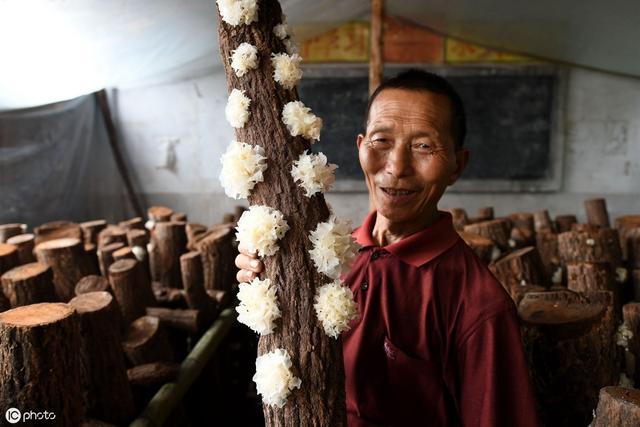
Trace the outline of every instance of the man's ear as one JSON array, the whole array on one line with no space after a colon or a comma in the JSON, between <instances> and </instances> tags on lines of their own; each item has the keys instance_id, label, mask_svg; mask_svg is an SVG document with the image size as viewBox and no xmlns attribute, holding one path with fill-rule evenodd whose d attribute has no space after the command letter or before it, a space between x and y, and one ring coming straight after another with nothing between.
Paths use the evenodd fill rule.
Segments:
<instances>
[{"instance_id":1,"label":"man's ear","mask_svg":"<svg viewBox=\"0 0 640 427\"><path fill-rule=\"evenodd\" d=\"M454 184L459 178L462 174L469 161L470 155L469 149L463 148L455 152L456 160L456 167L455 171L451 175L448 184L449 186Z\"/></svg>"},{"instance_id":2,"label":"man's ear","mask_svg":"<svg viewBox=\"0 0 640 427\"><path fill-rule=\"evenodd\" d=\"M358 134L356 142L358 150L359 150L361 145L364 140L364 135L362 134Z\"/></svg>"}]
</instances>

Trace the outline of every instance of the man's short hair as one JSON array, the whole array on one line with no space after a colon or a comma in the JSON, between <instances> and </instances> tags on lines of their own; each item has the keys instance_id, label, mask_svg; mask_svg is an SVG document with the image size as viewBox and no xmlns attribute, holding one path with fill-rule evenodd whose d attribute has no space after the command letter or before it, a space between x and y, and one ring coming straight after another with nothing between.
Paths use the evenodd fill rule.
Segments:
<instances>
[{"instance_id":1,"label":"man's short hair","mask_svg":"<svg viewBox=\"0 0 640 427\"><path fill-rule=\"evenodd\" d=\"M365 119L365 129L368 122L370 109L373 102L380 92L386 89L399 89L430 92L440 94L445 96L450 100L451 114L451 134L455 143L455 148L458 149L462 148L466 134L466 116L464 106L462 100L459 95L450 83L444 78L433 73L416 69L410 69L384 81L374 92L370 97L367 105Z\"/></svg>"}]
</instances>

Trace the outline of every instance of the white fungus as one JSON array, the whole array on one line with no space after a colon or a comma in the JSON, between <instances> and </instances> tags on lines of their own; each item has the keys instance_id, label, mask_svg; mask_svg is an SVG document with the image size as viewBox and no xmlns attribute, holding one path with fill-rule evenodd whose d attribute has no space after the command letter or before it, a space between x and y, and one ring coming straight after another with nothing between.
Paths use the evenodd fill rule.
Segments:
<instances>
[{"instance_id":1,"label":"white fungus","mask_svg":"<svg viewBox=\"0 0 640 427\"><path fill-rule=\"evenodd\" d=\"M216 1L222 20L229 25L235 26L243 24L247 25L258 20L257 15L258 7L257 0L218 0Z\"/></svg>"},{"instance_id":2,"label":"white fungus","mask_svg":"<svg viewBox=\"0 0 640 427\"><path fill-rule=\"evenodd\" d=\"M286 39L289 35L288 26L286 22L284 22L274 26L273 31L274 35L279 39L282 40Z\"/></svg>"},{"instance_id":3,"label":"white fungus","mask_svg":"<svg viewBox=\"0 0 640 427\"><path fill-rule=\"evenodd\" d=\"M314 140L319 140L322 127L322 120L313 114L310 109L304 105L301 101L291 101L284 106L282 114L283 121L287 127L292 136L302 136L307 139Z\"/></svg>"},{"instance_id":4,"label":"white fungus","mask_svg":"<svg viewBox=\"0 0 640 427\"><path fill-rule=\"evenodd\" d=\"M258 67L258 51L256 47L243 41L232 53L231 58L231 65L237 77L242 77L249 71Z\"/></svg>"},{"instance_id":5,"label":"white fungus","mask_svg":"<svg viewBox=\"0 0 640 427\"><path fill-rule=\"evenodd\" d=\"M297 160L293 162L291 174L295 182L298 182L300 187L304 189L307 197L310 197L316 193L329 191L334 183L335 179L334 171L338 166L334 164L328 164L326 156L322 153L316 154L307 154L306 150Z\"/></svg>"},{"instance_id":6,"label":"white fungus","mask_svg":"<svg viewBox=\"0 0 640 427\"><path fill-rule=\"evenodd\" d=\"M275 320L282 316L277 304L276 291L275 287L271 285L271 279L260 280L259 278L255 278L249 283L240 283L237 296L240 304L235 308L239 315L238 320L260 335L266 335L272 333L275 327Z\"/></svg>"},{"instance_id":7,"label":"white fungus","mask_svg":"<svg viewBox=\"0 0 640 427\"><path fill-rule=\"evenodd\" d=\"M634 335L626 322L621 324L618 328L616 332L616 344L622 347L626 350L629 350L629 341Z\"/></svg>"},{"instance_id":8,"label":"white fungus","mask_svg":"<svg viewBox=\"0 0 640 427\"><path fill-rule=\"evenodd\" d=\"M615 276L616 282L621 283L625 283L628 278L628 272L626 268L622 267L619 267L615 269Z\"/></svg>"},{"instance_id":9,"label":"white fungus","mask_svg":"<svg viewBox=\"0 0 640 427\"><path fill-rule=\"evenodd\" d=\"M236 229L236 238L241 246L252 252L256 252L260 256L270 256L275 254L278 249L277 241L282 238L289 229L289 227L281 212L268 206L260 205L252 205L243 213L238 221Z\"/></svg>"},{"instance_id":10,"label":"white fungus","mask_svg":"<svg viewBox=\"0 0 640 427\"><path fill-rule=\"evenodd\" d=\"M257 393L261 395L264 403L281 408L283 407L290 392L295 388L300 388L301 380L293 375L290 369L292 365L291 360L287 351L280 348L278 348L270 352L259 356L256 360L256 372L252 379L256 384Z\"/></svg>"},{"instance_id":11,"label":"white fungus","mask_svg":"<svg viewBox=\"0 0 640 427\"><path fill-rule=\"evenodd\" d=\"M299 49L298 50L298 46L296 43L291 37L289 37L285 39L284 38L283 43L285 46L287 53L291 55L294 54L298 53Z\"/></svg>"},{"instance_id":12,"label":"white fungus","mask_svg":"<svg viewBox=\"0 0 640 427\"><path fill-rule=\"evenodd\" d=\"M229 146L221 158L222 168L219 178L221 184L227 196L236 199L247 198L257 182L263 182L263 173L267 168L265 153L263 147L257 145L253 146L242 142L233 141Z\"/></svg>"},{"instance_id":13,"label":"white fungus","mask_svg":"<svg viewBox=\"0 0 640 427\"><path fill-rule=\"evenodd\" d=\"M274 71L273 77L275 81L285 88L288 89L292 89L298 82L301 78L303 73L300 67L301 57L297 54L290 55L286 53L278 53L276 54L272 54L271 60Z\"/></svg>"},{"instance_id":14,"label":"white fungus","mask_svg":"<svg viewBox=\"0 0 640 427\"><path fill-rule=\"evenodd\" d=\"M314 307L317 318L321 321L324 330L327 335L333 338L337 338L341 333L349 328L349 323L357 317L357 306L353 298L352 291L338 280L317 288L314 300Z\"/></svg>"},{"instance_id":15,"label":"white fungus","mask_svg":"<svg viewBox=\"0 0 640 427\"><path fill-rule=\"evenodd\" d=\"M359 247L354 238L350 235L351 229L350 221L337 219L332 215L327 222L318 223L316 229L310 232L310 240L313 246L309 253L318 271L333 279L337 279L342 273L347 271Z\"/></svg>"},{"instance_id":16,"label":"white fungus","mask_svg":"<svg viewBox=\"0 0 640 427\"><path fill-rule=\"evenodd\" d=\"M234 88L228 97L228 101L225 110L225 115L229 123L235 128L243 128L250 116L249 108L251 101L244 93L245 92Z\"/></svg>"}]
</instances>

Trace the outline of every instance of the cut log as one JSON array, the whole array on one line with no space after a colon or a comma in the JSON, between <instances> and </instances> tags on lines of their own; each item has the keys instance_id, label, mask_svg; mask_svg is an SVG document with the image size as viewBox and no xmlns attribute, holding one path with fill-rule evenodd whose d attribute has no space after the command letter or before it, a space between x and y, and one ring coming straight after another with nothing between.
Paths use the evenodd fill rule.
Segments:
<instances>
[{"instance_id":1,"label":"cut log","mask_svg":"<svg viewBox=\"0 0 640 427\"><path fill-rule=\"evenodd\" d=\"M81 229L83 234L84 243L87 244L89 243L98 246L98 239L99 233L107 227L107 222L103 218L98 220L94 220L81 223L80 224Z\"/></svg>"},{"instance_id":2,"label":"cut log","mask_svg":"<svg viewBox=\"0 0 640 427\"><path fill-rule=\"evenodd\" d=\"M234 235L233 230L230 226L226 225L213 228L205 234L201 236L194 248L201 253L204 272L204 277L205 289L211 289L228 290L236 282L235 278L236 270L234 266L234 260L237 254L237 250L233 244Z\"/></svg>"},{"instance_id":3,"label":"cut log","mask_svg":"<svg viewBox=\"0 0 640 427\"><path fill-rule=\"evenodd\" d=\"M604 290L614 291L614 273L609 262L571 262L567 264L567 287L576 292L582 292Z\"/></svg>"},{"instance_id":4,"label":"cut log","mask_svg":"<svg viewBox=\"0 0 640 427\"><path fill-rule=\"evenodd\" d=\"M166 222L171 220L171 216L173 212L170 208L162 206L153 206L148 209L147 213L148 215L148 219L155 222Z\"/></svg>"},{"instance_id":5,"label":"cut log","mask_svg":"<svg viewBox=\"0 0 640 427\"><path fill-rule=\"evenodd\" d=\"M157 302L158 302L158 306L169 308L187 308L185 293L185 289L169 288L165 287L157 282L152 282L152 289Z\"/></svg>"},{"instance_id":6,"label":"cut log","mask_svg":"<svg viewBox=\"0 0 640 427\"><path fill-rule=\"evenodd\" d=\"M97 292L102 291L111 292L111 290L108 279L106 277L98 275L89 275L80 279L76 285L75 290L76 296L92 292Z\"/></svg>"},{"instance_id":7,"label":"cut log","mask_svg":"<svg viewBox=\"0 0 640 427\"><path fill-rule=\"evenodd\" d=\"M469 224L469 220L465 209L461 208L452 208L447 211L452 215L452 219L454 227L457 231L463 231L465 225Z\"/></svg>"},{"instance_id":8,"label":"cut log","mask_svg":"<svg viewBox=\"0 0 640 427\"><path fill-rule=\"evenodd\" d=\"M618 231L622 248L623 254L623 259L628 259L627 249L628 245L627 240L628 233L635 228L640 228L640 215L627 215L616 218L615 223L615 227Z\"/></svg>"},{"instance_id":9,"label":"cut log","mask_svg":"<svg viewBox=\"0 0 640 427\"><path fill-rule=\"evenodd\" d=\"M582 228L580 232L576 230L558 234L558 248L560 257L565 263L576 262L609 262L613 268L620 267L622 263L622 257L618 234L615 229L605 228Z\"/></svg>"},{"instance_id":10,"label":"cut log","mask_svg":"<svg viewBox=\"0 0 640 427\"><path fill-rule=\"evenodd\" d=\"M24 410L46 411L55 414L55 419L45 423L62 427L80 425L83 417L80 354L80 331L79 320L73 308L67 304L59 303L42 303L17 308L0 313L0 401L0 407Z\"/></svg>"},{"instance_id":11,"label":"cut log","mask_svg":"<svg viewBox=\"0 0 640 427\"><path fill-rule=\"evenodd\" d=\"M53 274L51 268L45 264L35 262L16 267L3 274L1 278L2 286L2 290L10 303L11 307L16 307L20 306L46 302L56 302L57 299L53 283Z\"/></svg>"},{"instance_id":12,"label":"cut log","mask_svg":"<svg viewBox=\"0 0 640 427\"><path fill-rule=\"evenodd\" d=\"M210 319L205 319L202 312L200 310L192 309L175 309L159 307L146 307L146 314L149 316L157 317L160 321L162 325L168 329L172 329L186 332L193 335L197 334L203 330L207 320L212 320Z\"/></svg>"},{"instance_id":13,"label":"cut log","mask_svg":"<svg viewBox=\"0 0 640 427\"><path fill-rule=\"evenodd\" d=\"M601 389L599 395L599 399L597 407L595 411L595 417L589 427L635 427L640 426L640 390L621 387L609 386Z\"/></svg>"},{"instance_id":14,"label":"cut log","mask_svg":"<svg viewBox=\"0 0 640 427\"><path fill-rule=\"evenodd\" d=\"M121 243L126 246L127 242L127 231L119 226L109 225L99 233L98 240L98 248L101 248L107 245L115 243Z\"/></svg>"},{"instance_id":15,"label":"cut log","mask_svg":"<svg viewBox=\"0 0 640 427\"><path fill-rule=\"evenodd\" d=\"M523 248L523 247L535 245L535 232L527 228L515 226L511 230L509 242L510 248L515 249Z\"/></svg>"},{"instance_id":16,"label":"cut log","mask_svg":"<svg viewBox=\"0 0 640 427\"><path fill-rule=\"evenodd\" d=\"M129 327L123 346L128 359L133 365L140 365L155 362L172 362L174 357L166 332L157 317L148 316L144 316L135 320Z\"/></svg>"},{"instance_id":17,"label":"cut log","mask_svg":"<svg viewBox=\"0 0 640 427\"><path fill-rule=\"evenodd\" d=\"M144 231L145 230L144 223L144 219L140 217L135 217L128 220L119 222L118 226L127 231L136 229Z\"/></svg>"},{"instance_id":18,"label":"cut log","mask_svg":"<svg viewBox=\"0 0 640 427\"><path fill-rule=\"evenodd\" d=\"M137 258L133 251L131 247L126 246L120 248L113 252L112 256L113 256L114 261L117 261L123 259L130 259L137 260Z\"/></svg>"},{"instance_id":19,"label":"cut log","mask_svg":"<svg viewBox=\"0 0 640 427\"><path fill-rule=\"evenodd\" d=\"M19 264L27 264L36 261L34 254L33 255L35 244L35 236L29 233L27 234L22 234L11 237L7 239L6 243L16 246L18 253L18 260Z\"/></svg>"},{"instance_id":20,"label":"cut log","mask_svg":"<svg viewBox=\"0 0 640 427\"><path fill-rule=\"evenodd\" d=\"M628 357L625 354L625 369L628 376L633 380L636 385L640 385L640 303L635 302L625 304L622 308L622 313L623 321L633 334L628 343L628 351L632 357Z\"/></svg>"},{"instance_id":21,"label":"cut log","mask_svg":"<svg viewBox=\"0 0 640 427\"><path fill-rule=\"evenodd\" d=\"M555 232L551 219L547 210L541 210L533 214L534 222L534 228L536 233L545 232Z\"/></svg>"},{"instance_id":22,"label":"cut log","mask_svg":"<svg viewBox=\"0 0 640 427\"><path fill-rule=\"evenodd\" d=\"M180 365L176 363L157 362L139 365L131 368L127 372L127 373L131 386L134 387L153 388L158 387L166 383L176 381L180 369Z\"/></svg>"},{"instance_id":23,"label":"cut log","mask_svg":"<svg viewBox=\"0 0 640 427\"><path fill-rule=\"evenodd\" d=\"M127 231L127 237L128 245L132 247L136 246L140 246L146 248L146 246L149 242L149 238L147 232L144 230L133 229Z\"/></svg>"},{"instance_id":24,"label":"cut log","mask_svg":"<svg viewBox=\"0 0 640 427\"><path fill-rule=\"evenodd\" d=\"M488 238L492 240L502 252L507 252L510 248L509 244L511 225L510 221L507 219L494 219L496 220L484 221L464 226L464 231L467 232L477 234Z\"/></svg>"},{"instance_id":25,"label":"cut log","mask_svg":"<svg viewBox=\"0 0 640 427\"><path fill-rule=\"evenodd\" d=\"M87 415L102 420L118 424L125 424L131 421L135 411L133 399L127 376L124 353L121 342L122 321L120 312L112 295L107 292L91 292L73 298L68 304L75 308L80 318L81 344L80 349L85 406Z\"/></svg>"},{"instance_id":26,"label":"cut log","mask_svg":"<svg viewBox=\"0 0 640 427\"><path fill-rule=\"evenodd\" d=\"M640 227L631 229L625 236L626 246L626 252L629 267L633 269L640 269Z\"/></svg>"},{"instance_id":27,"label":"cut log","mask_svg":"<svg viewBox=\"0 0 640 427\"><path fill-rule=\"evenodd\" d=\"M67 221L55 221L53 222L49 222L34 228L35 240L35 245L51 240L66 238L76 238L83 241L83 234L79 224Z\"/></svg>"},{"instance_id":28,"label":"cut log","mask_svg":"<svg viewBox=\"0 0 640 427\"><path fill-rule=\"evenodd\" d=\"M109 268L115 261L113 254L118 250L124 247L126 245L121 242L114 242L101 246L97 251L100 270L103 276L108 277Z\"/></svg>"},{"instance_id":29,"label":"cut log","mask_svg":"<svg viewBox=\"0 0 640 427\"><path fill-rule=\"evenodd\" d=\"M633 297L634 301L640 302L640 269L635 269L631 271L631 283L633 291Z\"/></svg>"},{"instance_id":30,"label":"cut log","mask_svg":"<svg viewBox=\"0 0 640 427\"><path fill-rule=\"evenodd\" d=\"M212 315L215 310L216 304L208 295L205 290L204 283L204 278L203 267L200 252L192 251L181 256L180 260L183 285L184 286L186 302L190 308L202 311L206 317Z\"/></svg>"},{"instance_id":31,"label":"cut log","mask_svg":"<svg viewBox=\"0 0 640 427\"><path fill-rule=\"evenodd\" d=\"M158 281L164 286L169 287L182 288L182 283L180 271L180 256L186 252L187 241L185 228L187 223L181 222L158 222L154 227L151 238L154 256L151 256L152 261L152 277L154 281Z\"/></svg>"},{"instance_id":32,"label":"cut log","mask_svg":"<svg viewBox=\"0 0 640 427\"><path fill-rule=\"evenodd\" d=\"M11 223L9 224L0 224L0 243L12 243L7 241L9 238L25 233L27 229L27 225L19 223Z\"/></svg>"},{"instance_id":33,"label":"cut log","mask_svg":"<svg viewBox=\"0 0 640 427\"><path fill-rule=\"evenodd\" d=\"M146 307L155 306L155 299L148 279L141 265L137 261L129 259L114 262L109 268L109 280L113 293L118 304L126 324L129 324L141 316L144 316Z\"/></svg>"},{"instance_id":34,"label":"cut log","mask_svg":"<svg viewBox=\"0 0 640 427\"><path fill-rule=\"evenodd\" d=\"M584 200L584 205L588 224L600 227L606 228L610 227L609 217L608 213L605 199L599 198L594 199Z\"/></svg>"},{"instance_id":35,"label":"cut log","mask_svg":"<svg viewBox=\"0 0 640 427\"><path fill-rule=\"evenodd\" d=\"M0 243L0 275L1 275L15 267L19 265L19 256L18 249L15 245L4 243Z\"/></svg>"},{"instance_id":36,"label":"cut log","mask_svg":"<svg viewBox=\"0 0 640 427\"><path fill-rule=\"evenodd\" d=\"M558 234L548 231L542 231L537 233L536 234L536 245L545 269L546 276L551 278L560 267L561 262L558 250Z\"/></svg>"},{"instance_id":37,"label":"cut log","mask_svg":"<svg viewBox=\"0 0 640 427\"><path fill-rule=\"evenodd\" d=\"M528 285L548 286L548 280L545 276L544 272L544 268L538 252L535 247L530 246L511 253L489 265L489 268L513 298L516 299L516 294L519 294L518 288Z\"/></svg>"},{"instance_id":38,"label":"cut log","mask_svg":"<svg viewBox=\"0 0 640 427\"><path fill-rule=\"evenodd\" d=\"M70 300L75 294L75 286L82 277L93 274L97 274L95 267L90 258L84 250L84 245L80 239L76 238L63 238L48 241L38 244L35 249L38 261L48 265L52 268L53 272L55 291L59 300L65 302Z\"/></svg>"},{"instance_id":39,"label":"cut log","mask_svg":"<svg viewBox=\"0 0 640 427\"><path fill-rule=\"evenodd\" d=\"M577 219L575 215L557 215L555 218L555 223L557 232L560 233L570 231L572 226L577 223Z\"/></svg>"},{"instance_id":40,"label":"cut log","mask_svg":"<svg viewBox=\"0 0 640 427\"><path fill-rule=\"evenodd\" d=\"M487 221L495 219L494 214L494 208L492 207L482 207L477 210L477 216L476 218L480 221Z\"/></svg>"},{"instance_id":41,"label":"cut log","mask_svg":"<svg viewBox=\"0 0 640 427\"><path fill-rule=\"evenodd\" d=\"M170 218L170 221L175 222L187 222L187 217L186 213L180 212L176 212L172 214Z\"/></svg>"},{"instance_id":42,"label":"cut log","mask_svg":"<svg viewBox=\"0 0 640 427\"><path fill-rule=\"evenodd\" d=\"M188 223L186 226L187 242L187 246L190 251L195 250L195 245L198 239L197 238L202 235L207 231L207 227L201 224L193 223Z\"/></svg>"},{"instance_id":43,"label":"cut log","mask_svg":"<svg viewBox=\"0 0 640 427\"><path fill-rule=\"evenodd\" d=\"M458 231L458 233L465 242L484 263L488 265L493 259L499 256L500 251L491 239L476 234L463 231Z\"/></svg>"}]
</instances>

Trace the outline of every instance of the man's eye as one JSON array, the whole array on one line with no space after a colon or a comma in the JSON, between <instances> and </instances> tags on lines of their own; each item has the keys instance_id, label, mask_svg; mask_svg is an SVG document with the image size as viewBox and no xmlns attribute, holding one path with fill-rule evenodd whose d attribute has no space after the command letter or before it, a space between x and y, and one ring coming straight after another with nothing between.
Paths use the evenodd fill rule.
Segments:
<instances>
[{"instance_id":1,"label":"man's eye","mask_svg":"<svg viewBox=\"0 0 640 427\"><path fill-rule=\"evenodd\" d=\"M414 150L416 150L422 152L428 152L432 151L432 150L431 146L427 143L414 143L413 146Z\"/></svg>"},{"instance_id":2,"label":"man's eye","mask_svg":"<svg viewBox=\"0 0 640 427\"><path fill-rule=\"evenodd\" d=\"M390 142L388 139L379 137L380 138L375 138L370 141L371 146L375 148L382 148L388 146Z\"/></svg>"}]
</instances>

